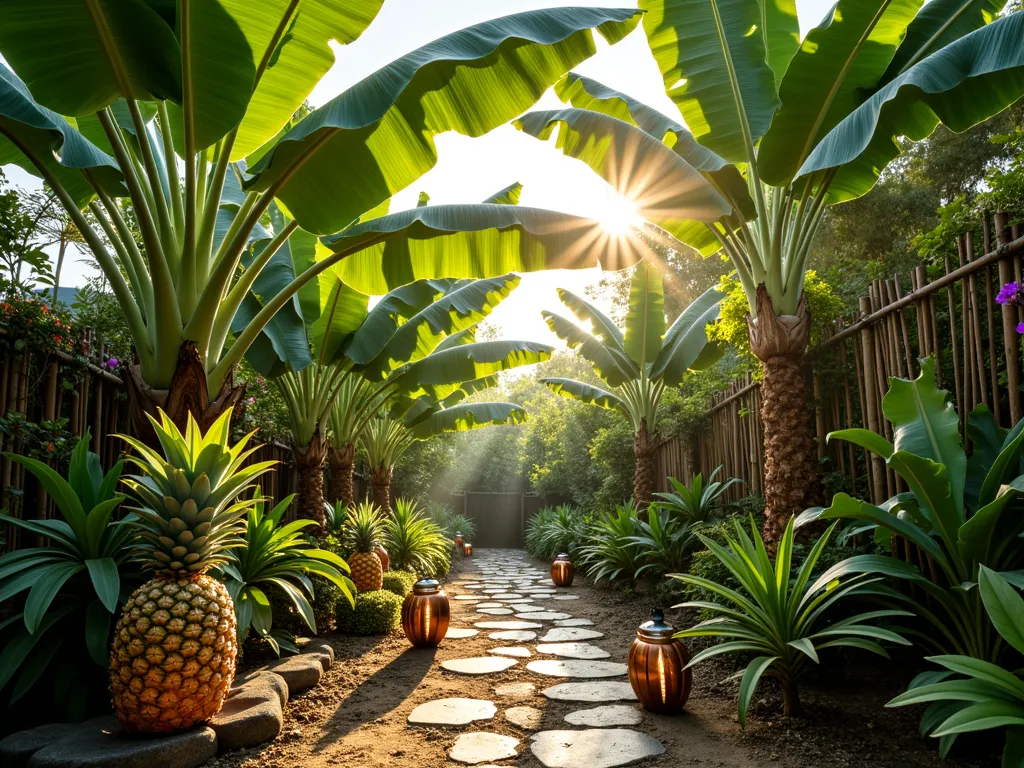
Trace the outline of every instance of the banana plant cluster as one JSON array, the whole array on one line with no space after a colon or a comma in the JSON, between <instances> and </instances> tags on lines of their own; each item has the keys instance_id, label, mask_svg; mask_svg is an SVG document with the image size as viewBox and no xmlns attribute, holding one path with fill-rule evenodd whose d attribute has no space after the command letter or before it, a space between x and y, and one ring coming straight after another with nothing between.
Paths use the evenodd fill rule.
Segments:
<instances>
[{"instance_id":1,"label":"banana plant cluster","mask_svg":"<svg viewBox=\"0 0 1024 768\"><path fill-rule=\"evenodd\" d=\"M578 319L591 325L592 333L565 317L545 310L542 314L551 330L593 365L595 372L613 391L566 378L548 378L541 380L556 393L618 412L630 421L633 429L636 464L634 479L634 502L643 507L651 500L654 487L653 459L660 443L658 411L664 387L679 386L689 372L703 370L720 360L723 348L707 339L706 326L717 319L722 293L712 288L694 301L670 324L665 317L663 279L655 264L646 259L636 267L631 277L628 310L623 331L610 318L584 299L564 289L559 289L559 297Z\"/></svg>"},{"instance_id":2,"label":"banana plant cluster","mask_svg":"<svg viewBox=\"0 0 1024 768\"><path fill-rule=\"evenodd\" d=\"M383 0L345 2L208 0L65 3L59 13L42 13L34 0L5 3L0 51L8 66L0 66L0 164L15 163L43 179L62 203L109 282L126 319L138 360L132 371L133 416L138 432L150 435L144 414L161 406L182 426L191 411L204 427L242 396L232 382L232 370L279 312L297 311L297 293L314 293L316 277L337 266L350 288L378 296L402 284L429 277L482 277L561 266L622 266L638 256L627 242L603 238L592 220L539 210L492 204L436 206L380 216L381 205L436 164L435 136L447 130L478 137L528 109L560 76L595 52L595 31L614 44L638 24L637 10L580 8L537 10L499 18L457 31L402 56L312 111L303 103L334 63L330 42L345 45L357 39L374 20ZM269 262L287 244L304 267L286 282L267 272ZM244 324L236 321L253 292L259 300Z\"/></svg>"},{"instance_id":3,"label":"banana plant cluster","mask_svg":"<svg viewBox=\"0 0 1024 768\"><path fill-rule=\"evenodd\" d=\"M1005 0L839 0L801 41L795 0L640 0L645 37L664 82L666 95L678 106L687 127L627 95L576 73L569 73L554 87L566 107L529 113L515 122L526 134L545 140L558 128L557 145L562 152L587 164L635 205L638 214L660 228L668 245L682 243L706 254L719 251L730 259L749 301L751 348L765 365L761 389L766 455L766 535L777 540L789 517L815 502L807 478L815 476L816 450L806 412L808 396L800 364L811 326L801 291L810 248L828 205L864 195L900 151L899 138L924 139L940 122L959 133L1001 111L1024 95L1024 13L1001 15Z\"/></svg>"}]
</instances>

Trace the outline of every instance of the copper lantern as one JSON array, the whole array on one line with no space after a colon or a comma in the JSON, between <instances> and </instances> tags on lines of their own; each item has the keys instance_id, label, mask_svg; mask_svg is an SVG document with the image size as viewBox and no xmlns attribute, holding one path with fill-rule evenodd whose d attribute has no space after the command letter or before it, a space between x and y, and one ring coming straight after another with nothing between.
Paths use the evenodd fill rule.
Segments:
<instances>
[{"instance_id":1,"label":"copper lantern","mask_svg":"<svg viewBox=\"0 0 1024 768\"><path fill-rule=\"evenodd\" d=\"M463 547L463 552L464 556L468 557L472 556L473 552L473 547L472 543L466 542Z\"/></svg>"},{"instance_id":2,"label":"copper lantern","mask_svg":"<svg viewBox=\"0 0 1024 768\"><path fill-rule=\"evenodd\" d=\"M450 609L448 597L441 588L438 581L431 579L421 579L414 584L413 591L405 599L402 608L402 626L407 637L414 647L435 647L444 639L449 625Z\"/></svg>"},{"instance_id":3,"label":"copper lantern","mask_svg":"<svg viewBox=\"0 0 1024 768\"><path fill-rule=\"evenodd\" d=\"M379 544L375 546L374 551L381 563L383 571L388 572L390 565L390 556L386 549Z\"/></svg>"},{"instance_id":4,"label":"copper lantern","mask_svg":"<svg viewBox=\"0 0 1024 768\"><path fill-rule=\"evenodd\" d=\"M686 666L689 660L688 652L683 643L673 637L675 629L665 622L662 608L653 608L651 620L641 625L636 632L637 636L630 649L628 660L628 673L630 682L637 697L646 709L659 713L672 713L681 711L688 698L692 684L692 673Z\"/></svg>"},{"instance_id":5,"label":"copper lantern","mask_svg":"<svg viewBox=\"0 0 1024 768\"><path fill-rule=\"evenodd\" d=\"M567 553L560 553L552 564L550 573L553 582L556 587L570 587L574 579L574 567Z\"/></svg>"},{"instance_id":6,"label":"copper lantern","mask_svg":"<svg viewBox=\"0 0 1024 768\"><path fill-rule=\"evenodd\" d=\"M454 539L454 543L457 551L462 551L464 543L464 539L463 535L460 531L456 531Z\"/></svg>"}]
</instances>

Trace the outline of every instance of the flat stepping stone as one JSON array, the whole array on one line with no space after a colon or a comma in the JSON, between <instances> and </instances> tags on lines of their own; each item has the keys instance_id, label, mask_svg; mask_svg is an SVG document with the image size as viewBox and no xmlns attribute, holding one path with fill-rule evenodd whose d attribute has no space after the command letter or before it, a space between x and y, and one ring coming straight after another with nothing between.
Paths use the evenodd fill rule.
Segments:
<instances>
[{"instance_id":1,"label":"flat stepping stone","mask_svg":"<svg viewBox=\"0 0 1024 768\"><path fill-rule=\"evenodd\" d=\"M558 656L573 659L597 660L609 658L611 654L603 649L588 643L573 642L565 643L541 644L536 647L538 653Z\"/></svg>"},{"instance_id":2,"label":"flat stepping stone","mask_svg":"<svg viewBox=\"0 0 1024 768\"><path fill-rule=\"evenodd\" d=\"M518 754L519 739L494 733L480 732L474 732L460 735L448 754L449 758L454 761L466 764L474 765L512 758Z\"/></svg>"},{"instance_id":3,"label":"flat stepping stone","mask_svg":"<svg viewBox=\"0 0 1024 768\"><path fill-rule=\"evenodd\" d=\"M545 768L615 768L665 753L664 746L649 735L628 729L600 729L596 730L560 730L544 731L534 735L530 750Z\"/></svg>"},{"instance_id":4,"label":"flat stepping stone","mask_svg":"<svg viewBox=\"0 0 1024 768\"><path fill-rule=\"evenodd\" d=\"M635 706L619 704L603 706L572 712L565 716L564 720L572 725L601 728L613 726L636 725L642 721L643 717L642 712Z\"/></svg>"},{"instance_id":5,"label":"flat stepping stone","mask_svg":"<svg viewBox=\"0 0 1024 768\"><path fill-rule=\"evenodd\" d=\"M497 607L493 608L477 608L475 613L487 615L511 615L515 612L512 609L503 607Z\"/></svg>"},{"instance_id":6,"label":"flat stepping stone","mask_svg":"<svg viewBox=\"0 0 1024 768\"><path fill-rule=\"evenodd\" d=\"M454 673L466 675L481 675L492 674L504 671L518 663L514 659L490 657L471 657L472 658L446 660L440 664L441 668Z\"/></svg>"},{"instance_id":7,"label":"flat stepping stone","mask_svg":"<svg viewBox=\"0 0 1024 768\"><path fill-rule=\"evenodd\" d=\"M595 624L592 620L584 618L574 618L570 619L560 620L555 621L555 627L581 627L592 626Z\"/></svg>"},{"instance_id":8,"label":"flat stepping stone","mask_svg":"<svg viewBox=\"0 0 1024 768\"><path fill-rule=\"evenodd\" d=\"M504 621L489 621L475 622L474 626L483 629L506 630L525 630L538 629L543 627L543 625L535 622L510 620Z\"/></svg>"},{"instance_id":9,"label":"flat stepping stone","mask_svg":"<svg viewBox=\"0 0 1024 768\"><path fill-rule=\"evenodd\" d=\"M526 730L538 730L541 726L543 715L542 711L533 707L524 706L510 708L504 711L504 716L507 721L520 728Z\"/></svg>"},{"instance_id":10,"label":"flat stepping stone","mask_svg":"<svg viewBox=\"0 0 1024 768\"><path fill-rule=\"evenodd\" d=\"M534 696L537 687L532 683L528 682L519 682L517 683L510 683L497 686L494 689L495 694L500 697L519 699L530 698Z\"/></svg>"},{"instance_id":11,"label":"flat stepping stone","mask_svg":"<svg viewBox=\"0 0 1024 768\"><path fill-rule=\"evenodd\" d=\"M541 643L570 642L583 641L597 639L604 637L603 633L591 629L571 627L557 627L548 631L541 639Z\"/></svg>"},{"instance_id":12,"label":"flat stepping stone","mask_svg":"<svg viewBox=\"0 0 1024 768\"><path fill-rule=\"evenodd\" d=\"M518 614L519 617L525 620L537 620L548 621L561 620L573 618L571 614L561 612L549 611L541 611L537 612L531 612Z\"/></svg>"},{"instance_id":13,"label":"flat stepping stone","mask_svg":"<svg viewBox=\"0 0 1024 768\"><path fill-rule=\"evenodd\" d=\"M625 675L628 670L625 664L615 662L584 660L539 660L528 664L527 669L536 674L554 677L579 678L599 678Z\"/></svg>"},{"instance_id":14,"label":"flat stepping stone","mask_svg":"<svg viewBox=\"0 0 1024 768\"><path fill-rule=\"evenodd\" d=\"M493 602L490 601L486 602L477 603L474 607L478 611L483 608L499 608L506 607L506 604L502 602Z\"/></svg>"},{"instance_id":15,"label":"flat stepping stone","mask_svg":"<svg viewBox=\"0 0 1024 768\"><path fill-rule=\"evenodd\" d=\"M530 649L524 646L514 646L510 647L501 647L489 649L487 653L503 656L521 658L527 658L532 656Z\"/></svg>"},{"instance_id":16,"label":"flat stepping stone","mask_svg":"<svg viewBox=\"0 0 1024 768\"><path fill-rule=\"evenodd\" d=\"M493 594L493 598L498 600L505 599L516 599L524 597L522 594L510 592L500 592L502 593Z\"/></svg>"},{"instance_id":17,"label":"flat stepping stone","mask_svg":"<svg viewBox=\"0 0 1024 768\"><path fill-rule=\"evenodd\" d=\"M565 601L578 600L580 596L576 595L557 595L552 599L559 601Z\"/></svg>"},{"instance_id":18,"label":"flat stepping stone","mask_svg":"<svg viewBox=\"0 0 1024 768\"><path fill-rule=\"evenodd\" d=\"M449 627L445 635L445 639L463 639L472 637L480 633L478 629L455 627Z\"/></svg>"},{"instance_id":19,"label":"flat stepping stone","mask_svg":"<svg viewBox=\"0 0 1024 768\"><path fill-rule=\"evenodd\" d=\"M467 698L445 698L428 702L417 706L408 717L408 723L416 725L453 726L462 726L478 720L492 720L498 709L492 701Z\"/></svg>"},{"instance_id":20,"label":"flat stepping stone","mask_svg":"<svg viewBox=\"0 0 1024 768\"><path fill-rule=\"evenodd\" d=\"M503 631L490 633L488 637L496 640L516 642L529 642L536 639L538 633L531 631L515 630L517 631Z\"/></svg>"},{"instance_id":21,"label":"flat stepping stone","mask_svg":"<svg viewBox=\"0 0 1024 768\"><path fill-rule=\"evenodd\" d=\"M487 600L489 598L483 596L475 595L457 595L453 598L457 601L476 602L482 602Z\"/></svg>"},{"instance_id":22,"label":"flat stepping stone","mask_svg":"<svg viewBox=\"0 0 1024 768\"><path fill-rule=\"evenodd\" d=\"M571 682L563 683L547 688L541 692L548 699L560 701L595 702L636 701L636 696L631 685L627 682L607 681L596 681L592 682Z\"/></svg>"}]
</instances>

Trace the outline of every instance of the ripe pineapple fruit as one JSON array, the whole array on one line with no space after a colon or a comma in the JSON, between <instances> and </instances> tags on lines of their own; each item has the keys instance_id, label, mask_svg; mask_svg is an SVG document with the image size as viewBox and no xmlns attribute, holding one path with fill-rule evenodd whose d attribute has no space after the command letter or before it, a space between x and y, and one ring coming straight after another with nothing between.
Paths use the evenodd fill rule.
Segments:
<instances>
[{"instance_id":1,"label":"ripe pineapple fruit","mask_svg":"<svg viewBox=\"0 0 1024 768\"><path fill-rule=\"evenodd\" d=\"M190 414L184 436L163 411L159 423L150 416L165 457L131 437L121 436L139 454L128 459L143 471L124 480L138 505L131 510L139 517L130 523L143 531L134 556L156 575L130 596L116 627L111 654L111 686L114 711L125 730L141 732L166 732L184 729L213 717L220 709L232 683L237 657L237 624L232 598L222 583L205 572L225 562L228 549L244 546L245 519L253 500L238 501L239 494L251 487L251 481L275 465L273 461L241 466L257 448L245 449L251 434L229 448L230 408L202 435Z\"/></svg>"},{"instance_id":2,"label":"ripe pineapple fruit","mask_svg":"<svg viewBox=\"0 0 1024 768\"><path fill-rule=\"evenodd\" d=\"M375 550L379 545L383 529L383 518L378 508L371 504L364 503L349 512L344 531L346 545L354 551L347 561L351 570L350 577L359 593L381 590L383 581L383 567L381 559Z\"/></svg>"}]
</instances>

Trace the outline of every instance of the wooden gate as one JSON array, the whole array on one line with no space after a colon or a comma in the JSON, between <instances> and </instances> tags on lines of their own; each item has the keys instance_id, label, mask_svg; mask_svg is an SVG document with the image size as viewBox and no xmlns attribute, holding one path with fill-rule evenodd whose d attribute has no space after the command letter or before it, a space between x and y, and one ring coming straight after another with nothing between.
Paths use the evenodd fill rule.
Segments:
<instances>
[{"instance_id":1,"label":"wooden gate","mask_svg":"<svg viewBox=\"0 0 1024 768\"><path fill-rule=\"evenodd\" d=\"M525 524L544 504L543 500L535 494L519 492L483 492L471 491L466 493L435 495L436 499L449 504L457 511L473 520L476 525L476 535L473 543L476 548L521 548L524 543Z\"/></svg>"}]
</instances>

